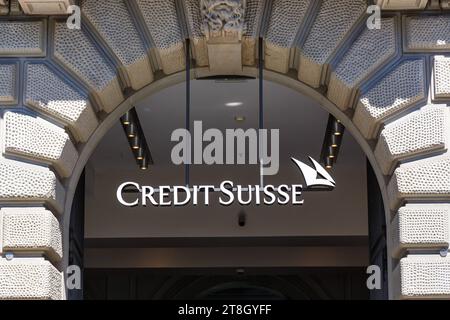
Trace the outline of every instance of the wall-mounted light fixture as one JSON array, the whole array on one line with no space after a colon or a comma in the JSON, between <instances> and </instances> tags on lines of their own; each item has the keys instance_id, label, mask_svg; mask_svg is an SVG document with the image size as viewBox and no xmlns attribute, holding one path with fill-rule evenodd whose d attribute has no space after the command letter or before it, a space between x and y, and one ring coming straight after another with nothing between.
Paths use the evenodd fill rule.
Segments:
<instances>
[{"instance_id":1,"label":"wall-mounted light fixture","mask_svg":"<svg viewBox=\"0 0 450 320\"><path fill-rule=\"evenodd\" d=\"M141 170L147 170L149 165L153 165L153 160L138 117L136 110L133 108L123 115L120 120L128 141L134 157Z\"/></svg>"},{"instance_id":2,"label":"wall-mounted light fixture","mask_svg":"<svg viewBox=\"0 0 450 320\"><path fill-rule=\"evenodd\" d=\"M333 133L336 136L340 136L342 135L344 131L344 127L341 122L333 117L332 121Z\"/></svg>"},{"instance_id":3,"label":"wall-mounted light fixture","mask_svg":"<svg viewBox=\"0 0 450 320\"><path fill-rule=\"evenodd\" d=\"M131 117L131 113L129 112L126 113L121 117L121 121L122 125L129 125L132 121Z\"/></svg>"},{"instance_id":4,"label":"wall-mounted light fixture","mask_svg":"<svg viewBox=\"0 0 450 320\"><path fill-rule=\"evenodd\" d=\"M333 165L333 159L329 158L326 158L325 161L325 168L328 169L332 169Z\"/></svg>"},{"instance_id":5,"label":"wall-mounted light fixture","mask_svg":"<svg viewBox=\"0 0 450 320\"><path fill-rule=\"evenodd\" d=\"M238 107L243 105L243 103L241 102L229 102L225 104L225 106L230 107Z\"/></svg>"},{"instance_id":6,"label":"wall-mounted light fixture","mask_svg":"<svg viewBox=\"0 0 450 320\"><path fill-rule=\"evenodd\" d=\"M147 170L149 165L149 160L147 156L145 156L142 158L143 159L139 161L141 171L142 170Z\"/></svg>"},{"instance_id":7,"label":"wall-mounted light fixture","mask_svg":"<svg viewBox=\"0 0 450 320\"><path fill-rule=\"evenodd\" d=\"M136 158L138 161L142 161L143 160L145 156L145 152L144 149L140 148L139 148L136 153Z\"/></svg>"},{"instance_id":8,"label":"wall-mounted light fixture","mask_svg":"<svg viewBox=\"0 0 450 320\"><path fill-rule=\"evenodd\" d=\"M135 123L133 122L128 125L126 125L126 131L127 137L131 139L132 138L136 137L137 132Z\"/></svg>"},{"instance_id":9,"label":"wall-mounted light fixture","mask_svg":"<svg viewBox=\"0 0 450 320\"><path fill-rule=\"evenodd\" d=\"M345 130L345 128L339 120L330 115L328 120L327 127L325 135L321 154L321 158L322 162L328 170L332 169L334 164L337 162L337 158L339 153L342 142L343 137Z\"/></svg>"},{"instance_id":10,"label":"wall-mounted light fixture","mask_svg":"<svg viewBox=\"0 0 450 320\"><path fill-rule=\"evenodd\" d=\"M138 136L134 136L134 137L130 139L130 144L133 150L138 150L140 147L140 140Z\"/></svg>"}]
</instances>

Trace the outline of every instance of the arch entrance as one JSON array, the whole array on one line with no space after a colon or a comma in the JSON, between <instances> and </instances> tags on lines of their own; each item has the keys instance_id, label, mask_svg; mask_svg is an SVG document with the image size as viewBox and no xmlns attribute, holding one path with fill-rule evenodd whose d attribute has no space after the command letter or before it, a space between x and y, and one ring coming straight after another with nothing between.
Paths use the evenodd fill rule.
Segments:
<instances>
[{"instance_id":1,"label":"arch entrance","mask_svg":"<svg viewBox=\"0 0 450 320\"><path fill-rule=\"evenodd\" d=\"M0 284L0 296L7 298L65 298L65 289L61 280L67 262L69 219L73 195L81 172L94 147L114 122L141 97L185 79L184 39L189 38L194 61L192 76L196 78L228 72L233 75L256 75L257 39L264 38L265 79L282 83L311 97L342 122L362 147L376 174L385 206L390 282L390 298L447 298L450 291L446 276L450 265L448 258L448 200L450 195L448 145L449 60L448 15L441 12L384 12L381 21L382 28L373 30L365 28L367 1L350 1L345 5L340 1L247 1L242 28L227 36L208 25L208 30L201 30L202 12L196 1L185 1L186 6L180 6L178 1L85 1L81 2L83 21L81 30L69 30L62 18L49 17L9 16L0 19L0 28L14 31L15 37L6 36L0 49L1 117L0 203L1 237ZM113 13L118 23L112 24L105 12Z\"/></svg>"},{"instance_id":2,"label":"arch entrance","mask_svg":"<svg viewBox=\"0 0 450 320\"><path fill-rule=\"evenodd\" d=\"M170 141L172 132L185 125L185 83L178 83L133 102L155 163L143 172L136 163L119 120L119 113L87 161L85 182L92 184L85 190L86 198L86 273L90 283L115 282L124 277L143 279L151 275L158 276L160 280L175 274L180 277L210 274L233 280L233 272L238 283L256 276L265 276L265 282L274 277L297 277L298 281L312 281L316 277L329 276L332 295L321 295L314 289L304 297L345 298L344 289L336 287L337 279L349 278L359 283L359 290L366 293L359 298L369 297L365 279L365 269L370 263L368 224L368 181L365 154L349 131L345 132L344 141L336 167L330 172L338 185L333 192L321 191L305 192L302 198L305 202L304 206L286 205L257 206L253 200L250 205L241 206L236 202L230 206L220 206L213 191L209 193L210 204L207 208L200 199L197 206L190 204L178 208L171 206L163 208L150 205L132 208L122 206L114 199L118 185L128 180L155 187L185 185L185 167L171 164L171 149L178 143ZM305 183L301 173L290 159L294 157L306 162L308 154L319 160L325 138L329 113L313 99L273 81L265 81L265 129L280 129L280 170L277 175L264 177L264 185L276 185ZM224 132L229 129L258 127L258 80L250 78L238 81L208 80L194 80L191 85L191 121L202 121L203 129L218 128ZM229 180L244 186L261 184L258 165L192 165L190 169L190 186L219 186L222 181ZM382 200L378 209L371 208L373 238L382 239L372 257L387 273L385 236L381 223L375 233L375 224L385 221ZM382 198L374 173L370 182L372 194ZM125 200L131 202L141 195L124 193ZM240 107L227 107L229 101L242 102ZM147 256L147 263L140 264L136 258ZM243 116L246 121L236 121L236 116ZM127 252L126 257L115 256L120 252ZM173 264L156 263L169 259ZM325 289L328 284L314 284ZM148 269L144 275L137 269ZM241 226L241 213L246 217ZM250 196L244 191L244 201ZM303 288L300 284L295 291ZM203 199L204 192L198 196Z\"/></svg>"}]
</instances>

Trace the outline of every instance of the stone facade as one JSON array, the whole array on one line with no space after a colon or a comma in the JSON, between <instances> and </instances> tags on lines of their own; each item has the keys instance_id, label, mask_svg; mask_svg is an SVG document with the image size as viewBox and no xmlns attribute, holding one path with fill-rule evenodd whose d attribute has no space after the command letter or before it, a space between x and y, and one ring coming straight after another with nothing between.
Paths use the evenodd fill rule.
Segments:
<instances>
[{"instance_id":1,"label":"stone facade","mask_svg":"<svg viewBox=\"0 0 450 320\"><path fill-rule=\"evenodd\" d=\"M265 68L293 87L310 86L321 98L334 104L332 112L355 129L352 133L367 141L369 158L377 159L373 165L386 182L381 188L386 194L386 219L391 235L388 251L390 258L390 298L450 298L450 262L446 255L449 243L450 163L448 149L449 129L450 77L449 16L442 13L422 14L418 11L385 15L379 31L365 28L366 1L322 1L320 6L316 1L273 0L270 8L262 0L228 1L227 13L212 22L210 12L216 10L217 1L185 1L183 7L175 0L98 1L82 0L81 5L85 20L80 31L68 29L63 19L52 17L14 19L15 14L20 14L16 1L0 0L0 15L11 15L0 23L0 253L21 256L10 260L0 257L0 298L63 299L65 295L62 270L67 260L68 229L60 226L67 225L73 190L67 186L74 185L86 160L83 144L89 143L101 123L119 116L115 111L128 95L144 87L157 88L179 80L169 76L185 70L185 37L190 36L197 74L255 74L257 38L263 37ZM427 1L377 1L385 10L422 9L429 5Z\"/></svg>"}]
</instances>

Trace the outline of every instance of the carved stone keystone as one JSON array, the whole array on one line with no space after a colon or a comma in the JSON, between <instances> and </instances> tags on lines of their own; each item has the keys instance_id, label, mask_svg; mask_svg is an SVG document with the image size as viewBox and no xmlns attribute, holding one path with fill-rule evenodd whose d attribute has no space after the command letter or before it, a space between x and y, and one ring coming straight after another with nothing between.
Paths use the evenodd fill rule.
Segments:
<instances>
[{"instance_id":1,"label":"carved stone keystone","mask_svg":"<svg viewBox=\"0 0 450 320\"><path fill-rule=\"evenodd\" d=\"M202 30L206 38L210 65L210 70L219 74L231 74L242 70L242 38L244 26L244 19L246 0L200 0L200 6L203 23Z\"/></svg>"}]
</instances>

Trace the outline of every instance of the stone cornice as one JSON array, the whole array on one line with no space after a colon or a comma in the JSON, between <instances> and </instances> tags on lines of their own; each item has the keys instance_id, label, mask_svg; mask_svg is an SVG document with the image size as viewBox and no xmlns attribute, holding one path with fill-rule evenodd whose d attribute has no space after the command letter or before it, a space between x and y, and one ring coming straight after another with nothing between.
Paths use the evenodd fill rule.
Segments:
<instances>
[{"instance_id":1,"label":"stone cornice","mask_svg":"<svg viewBox=\"0 0 450 320\"><path fill-rule=\"evenodd\" d=\"M375 3L380 6L382 10L393 10L391 11L400 10L423 10L427 8L430 9L450 9L450 0L376 0Z\"/></svg>"}]
</instances>

